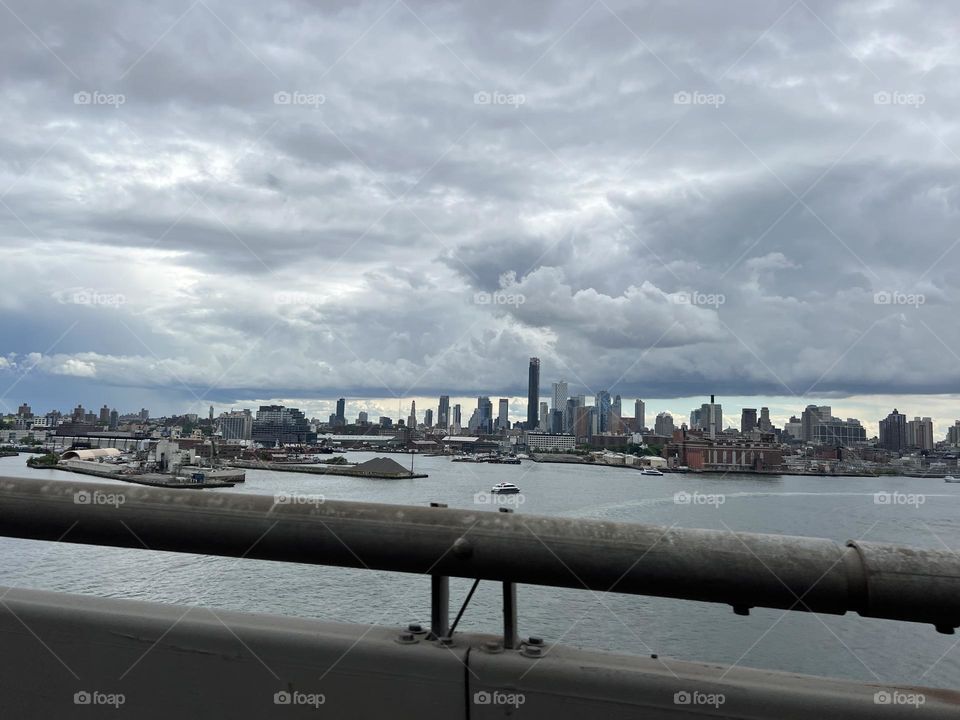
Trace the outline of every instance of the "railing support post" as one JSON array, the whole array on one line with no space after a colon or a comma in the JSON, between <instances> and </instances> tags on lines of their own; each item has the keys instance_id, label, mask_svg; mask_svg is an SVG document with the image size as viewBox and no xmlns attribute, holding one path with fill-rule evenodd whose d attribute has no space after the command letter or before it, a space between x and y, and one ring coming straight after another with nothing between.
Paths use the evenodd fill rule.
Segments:
<instances>
[{"instance_id":1,"label":"railing support post","mask_svg":"<svg viewBox=\"0 0 960 720\"><path fill-rule=\"evenodd\" d=\"M516 594L516 584L511 582L502 582L503 626L503 644L505 649L513 649L517 647L517 617Z\"/></svg>"},{"instance_id":2,"label":"railing support post","mask_svg":"<svg viewBox=\"0 0 960 720\"><path fill-rule=\"evenodd\" d=\"M431 629L430 638L434 640L449 636L449 577L440 575L431 575Z\"/></svg>"}]
</instances>

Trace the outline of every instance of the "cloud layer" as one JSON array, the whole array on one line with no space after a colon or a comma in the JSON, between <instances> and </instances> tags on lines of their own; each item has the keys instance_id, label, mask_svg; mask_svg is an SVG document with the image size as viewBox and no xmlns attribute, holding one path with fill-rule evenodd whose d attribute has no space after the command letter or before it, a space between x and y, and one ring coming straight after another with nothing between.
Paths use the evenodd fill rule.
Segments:
<instances>
[{"instance_id":1,"label":"cloud layer","mask_svg":"<svg viewBox=\"0 0 960 720\"><path fill-rule=\"evenodd\" d=\"M0 384L4 403L104 398L130 407L166 396L231 400L264 397L522 395L527 357L542 357L544 384L562 376L588 394L610 386L626 397L683 397L707 394L801 396L953 393L960 382L960 326L956 321L958 245L958 57L952 32L960 13L952 2L741 2L737 3L501 2L228 3L215 1L129 4L10 0L0 11L0 121Z\"/></svg>"}]
</instances>

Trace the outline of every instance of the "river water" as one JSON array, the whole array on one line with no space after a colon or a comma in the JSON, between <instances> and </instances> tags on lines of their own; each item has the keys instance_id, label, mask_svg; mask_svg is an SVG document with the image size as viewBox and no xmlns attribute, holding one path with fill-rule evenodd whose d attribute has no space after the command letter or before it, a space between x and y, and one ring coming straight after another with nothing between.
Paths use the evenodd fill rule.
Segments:
<instances>
[{"instance_id":1,"label":"river water","mask_svg":"<svg viewBox=\"0 0 960 720\"><path fill-rule=\"evenodd\" d=\"M960 552L960 484L949 485L938 479L780 477L689 475L641 476L634 470L525 462L520 466L453 463L447 458L416 457L416 471L430 474L426 479L386 481L248 470L246 483L226 492L322 494L325 498L423 506L437 500L451 507L496 512L495 506L476 505L475 496L500 481L516 482L523 491L522 513L727 530L827 537L841 542L851 538ZM754 609L748 618L734 615L729 607L703 603L520 585L517 592L520 635L536 634L569 645L620 652L849 678L870 682L956 687L960 676L960 635L940 635L931 626L861 618ZM0 584L254 612L294 615L331 621L401 626L429 620L429 581L426 577L379 572L0 538ZM499 584L482 581L458 629L499 633L501 629ZM0 459L0 475L83 481L91 479L55 470L30 470L23 456ZM677 504L677 491L723 496L722 504ZM451 618L468 592L471 580L451 579ZM921 496L916 503L899 505L874 502L877 491ZM361 462L375 455L350 452L349 460ZM393 456L407 464L410 456Z\"/></svg>"}]
</instances>

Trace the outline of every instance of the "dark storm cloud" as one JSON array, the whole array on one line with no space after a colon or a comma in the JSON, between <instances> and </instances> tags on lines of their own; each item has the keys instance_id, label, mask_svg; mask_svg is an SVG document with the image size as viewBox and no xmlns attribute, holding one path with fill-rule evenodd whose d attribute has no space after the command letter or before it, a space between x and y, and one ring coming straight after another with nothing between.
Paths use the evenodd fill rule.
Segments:
<instances>
[{"instance_id":1,"label":"dark storm cloud","mask_svg":"<svg viewBox=\"0 0 960 720\"><path fill-rule=\"evenodd\" d=\"M854 393L951 392L959 380L960 330L955 322L958 222L957 60L950 31L958 19L953 3L788 1L719 3L541 2L190 3L10 2L0 12L0 121L0 234L3 250L0 334L5 379L24 371L83 389L122 387L130 397L168 387L226 388L265 397L270 387L318 396L346 389L383 398L410 391L517 392L529 355L543 358L545 382L562 374L584 386L650 395Z\"/></svg>"}]
</instances>

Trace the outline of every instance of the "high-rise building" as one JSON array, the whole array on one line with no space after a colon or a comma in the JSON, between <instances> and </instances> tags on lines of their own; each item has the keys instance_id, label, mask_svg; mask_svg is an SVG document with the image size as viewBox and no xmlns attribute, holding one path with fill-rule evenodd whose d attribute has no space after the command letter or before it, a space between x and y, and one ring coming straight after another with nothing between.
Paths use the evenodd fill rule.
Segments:
<instances>
[{"instance_id":1,"label":"high-rise building","mask_svg":"<svg viewBox=\"0 0 960 720\"><path fill-rule=\"evenodd\" d=\"M758 422L759 429L763 432L768 433L773 431L773 427L770 418L768 407L761 407L760 412L760 416Z\"/></svg>"},{"instance_id":2,"label":"high-rise building","mask_svg":"<svg viewBox=\"0 0 960 720\"><path fill-rule=\"evenodd\" d=\"M634 414L635 420L635 429L638 433L645 429L645 403L640 399L636 399L635 404L635 410Z\"/></svg>"},{"instance_id":3,"label":"high-rise building","mask_svg":"<svg viewBox=\"0 0 960 720\"><path fill-rule=\"evenodd\" d=\"M667 412L661 412L656 416L654 433L659 436L672 437L674 430L674 423L672 415Z\"/></svg>"},{"instance_id":4,"label":"high-rise building","mask_svg":"<svg viewBox=\"0 0 960 720\"><path fill-rule=\"evenodd\" d=\"M338 398L336 405L336 425L346 425L345 408L345 398Z\"/></svg>"},{"instance_id":5,"label":"high-rise building","mask_svg":"<svg viewBox=\"0 0 960 720\"><path fill-rule=\"evenodd\" d=\"M32 417L32 409L28 404L24 403L18 408L17 415L21 417Z\"/></svg>"},{"instance_id":6,"label":"high-rise building","mask_svg":"<svg viewBox=\"0 0 960 720\"><path fill-rule=\"evenodd\" d=\"M252 436L253 422L253 418L252 413L248 410L234 411L226 413L222 413L219 419L218 425L220 434L224 440L251 440Z\"/></svg>"},{"instance_id":7,"label":"high-rise building","mask_svg":"<svg viewBox=\"0 0 960 720\"><path fill-rule=\"evenodd\" d=\"M552 384L552 402L551 409L556 409L562 412L566 410L566 402L568 398L568 383L564 380L560 380L560 381Z\"/></svg>"},{"instance_id":8,"label":"high-rise building","mask_svg":"<svg viewBox=\"0 0 960 720\"><path fill-rule=\"evenodd\" d=\"M785 423L783 432L791 437L795 440L803 440L803 424L800 418L791 415L790 422Z\"/></svg>"},{"instance_id":9,"label":"high-rise building","mask_svg":"<svg viewBox=\"0 0 960 720\"><path fill-rule=\"evenodd\" d=\"M510 426L509 421L509 398L500 398L499 402L497 422L497 429L501 431L509 430Z\"/></svg>"},{"instance_id":10,"label":"high-rise building","mask_svg":"<svg viewBox=\"0 0 960 720\"><path fill-rule=\"evenodd\" d=\"M83 422L86 416L86 412L82 405L78 403L78 405L72 412L72 420L75 422Z\"/></svg>"},{"instance_id":11,"label":"high-rise building","mask_svg":"<svg viewBox=\"0 0 960 720\"><path fill-rule=\"evenodd\" d=\"M416 429L417 425L417 416L416 409L415 400L411 402L411 406L410 413L407 420L407 427L412 429Z\"/></svg>"},{"instance_id":12,"label":"high-rise building","mask_svg":"<svg viewBox=\"0 0 960 720\"><path fill-rule=\"evenodd\" d=\"M564 413L558 409L553 409L549 411L549 423L548 432L554 434L559 434L564 432L563 421L564 423Z\"/></svg>"},{"instance_id":13,"label":"high-rise building","mask_svg":"<svg viewBox=\"0 0 960 720\"><path fill-rule=\"evenodd\" d=\"M117 430L119 423L119 412L115 409L111 411L109 419L109 430Z\"/></svg>"},{"instance_id":14,"label":"high-rise building","mask_svg":"<svg viewBox=\"0 0 960 720\"><path fill-rule=\"evenodd\" d=\"M690 423L689 427L693 430L703 430L702 415L702 410L698 408L691 411L690 416Z\"/></svg>"},{"instance_id":15,"label":"high-rise building","mask_svg":"<svg viewBox=\"0 0 960 720\"><path fill-rule=\"evenodd\" d=\"M586 439L590 437L594 434L593 427L594 426L595 408L593 407L582 405L578 403L575 407L574 414L574 430L573 434L579 439Z\"/></svg>"},{"instance_id":16,"label":"high-rise building","mask_svg":"<svg viewBox=\"0 0 960 720\"><path fill-rule=\"evenodd\" d=\"M595 405L597 417L597 428L599 433L610 432L610 416L612 404L610 395L608 391L602 390L595 395Z\"/></svg>"},{"instance_id":17,"label":"high-rise building","mask_svg":"<svg viewBox=\"0 0 960 720\"><path fill-rule=\"evenodd\" d=\"M101 407L99 414L99 422L107 424L109 423L110 415L110 408L106 405Z\"/></svg>"},{"instance_id":18,"label":"high-rise building","mask_svg":"<svg viewBox=\"0 0 960 720\"><path fill-rule=\"evenodd\" d=\"M433 409L427 409L424 414L424 423L425 427L430 428L433 426Z\"/></svg>"},{"instance_id":19,"label":"high-rise building","mask_svg":"<svg viewBox=\"0 0 960 720\"><path fill-rule=\"evenodd\" d=\"M493 408L491 400L488 396L479 396L477 404L477 426L475 430L480 433L489 434L493 432Z\"/></svg>"},{"instance_id":20,"label":"high-rise building","mask_svg":"<svg viewBox=\"0 0 960 720\"><path fill-rule=\"evenodd\" d=\"M578 397L568 397L563 418L563 432L571 434L575 432L574 428L576 419L576 413L577 409L580 405L580 401Z\"/></svg>"},{"instance_id":21,"label":"high-rise building","mask_svg":"<svg viewBox=\"0 0 960 720\"><path fill-rule=\"evenodd\" d=\"M948 444L955 446L960 446L960 420L956 420L953 426L948 427L948 430L946 440Z\"/></svg>"},{"instance_id":22,"label":"high-rise building","mask_svg":"<svg viewBox=\"0 0 960 720\"><path fill-rule=\"evenodd\" d=\"M901 415L896 408L886 418L879 421L879 446L891 451L898 452L902 451L906 446L906 416L902 414Z\"/></svg>"},{"instance_id":23,"label":"high-rise building","mask_svg":"<svg viewBox=\"0 0 960 720\"><path fill-rule=\"evenodd\" d=\"M437 418L437 425L444 430L448 430L450 423L450 399L448 395L440 395L439 400Z\"/></svg>"},{"instance_id":24,"label":"high-rise building","mask_svg":"<svg viewBox=\"0 0 960 720\"><path fill-rule=\"evenodd\" d=\"M755 408L742 408L740 433L747 433L757 429L758 424L757 411Z\"/></svg>"},{"instance_id":25,"label":"high-rise building","mask_svg":"<svg viewBox=\"0 0 960 720\"><path fill-rule=\"evenodd\" d=\"M622 399L620 395L616 395L613 399L611 407L609 422L609 430L613 433L623 433L623 425L622 418L623 414L622 409Z\"/></svg>"},{"instance_id":26,"label":"high-rise building","mask_svg":"<svg viewBox=\"0 0 960 720\"><path fill-rule=\"evenodd\" d=\"M361 411L358 413L357 424L360 425L365 425L369 424L369 417L367 411Z\"/></svg>"},{"instance_id":27,"label":"high-rise building","mask_svg":"<svg viewBox=\"0 0 960 720\"><path fill-rule=\"evenodd\" d=\"M149 421L149 410L145 408L142 408L139 413L139 418L141 422L145 422Z\"/></svg>"},{"instance_id":28,"label":"high-rise building","mask_svg":"<svg viewBox=\"0 0 960 720\"><path fill-rule=\"evenodd\" d=\"M311 431L303 412L296 408L287 408L281 405L261 405L252 424L251 440L267 445L300 444L316 441L316 433Z\"/></svg>"},{"instance_id":29,"label":"high-rise building","mask_svg":"<svg viewBox=\"0 0 960 720\"><path fill-rule=\"evenodd\" d=\"M539 411L538 415L539 419L539 429L544 432L549 432L549 406L547 402L541 401L539 404Z\"/></svg>"},{"instance_id":30,"label":"high-rise building","mask_svg":"<svg viewBox=\"0 0 960 720\"><path fill-rule=\"evenodd\" d=\"M933 423L931 417L915 417L914 420L908 421L906 439L908 447L915 448L922 450L932 450L934 446L933 435Z\"/></svg>"},{"instance_id":31,"label":"high-rise building","mask_svg":"<svg viewBox=\"0 0 960 720\"><path fill-rule=\"evenodd\" d=\"M462 428L461 404L455 404L452 410L451 425L458 429Z\"/></svg>"},{"instance_id":32,"label":"high-rise building","mask_svg":"<svg viewBox=\"0 0 960 720\"><path fill-rule=\"evenodd\" d=\"M528 393L527 420L526 429L532 431L538 427L539 421L538 415L539 407L540 358L535 357L531 357L529 361L528 374Z\"/></svg>"},{"instance_id":33,"label":"high-rise building","mask_svg":"<svg viewBox=\"0 0 960 720\"><path fill-rule=\"evenodd\" d=\"M392 418L385 416L380 416L378 420L380 427L389 429L393 427L393 423Z\"/></svg>"},{"instance_id":34,"label":"high-rise building","mask_svg":"<svg viewBox=\"0 0 960 720\"><path fill-rule=\"evenodd\" d=\"M816 444L845 447L866 442L866 430L857 419L851 418L844 420L832 416L818 423L814 427L811 441Z\"/></svg>"},{"instance_id":35,"label":"high-rise building","mask_svg":"<svg viewBox=\"0 0 960 720\"><path fill-rule=\"evenodd\" d=\"M699 427L703 432L705 437L716 438L723 430L723 418L721 405L715 402L715 395L710 395L710 402L702 405L699 412ZM693 426L693 416L691 416L691 426Z\"/></svg>"}]
</instances>

